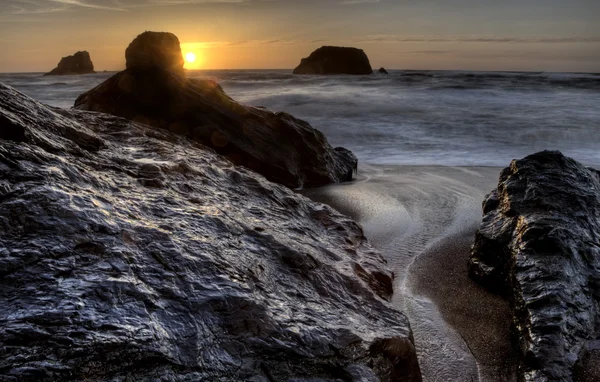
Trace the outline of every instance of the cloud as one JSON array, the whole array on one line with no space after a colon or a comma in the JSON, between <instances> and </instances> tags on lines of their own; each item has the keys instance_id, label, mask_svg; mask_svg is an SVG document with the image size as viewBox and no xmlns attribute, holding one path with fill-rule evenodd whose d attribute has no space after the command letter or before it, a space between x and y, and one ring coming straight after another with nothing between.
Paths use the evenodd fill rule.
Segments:
<instances>
[{"instance_id":1,"label":"cloud","mask_svg":"<svg viewBox=\"0 0 600 382\"><path fill-rule=\"evenodd\" d=\"M230 41L212 41L196 42L182 43L181 45L182 49L187 49L191 50L198 49L203 49L219 47L245 46L278 45L294 45L299 44L310 43L310 41L297 40L279 39L270 39L268 40L252 40Z\"/></svg>"},{"instance_id":2,"label":"cloud","mask_svg":"<svg viewBox=\"0 0 600 382\"><path fill-rule=\"evenodd\" d=\"M0 13L5 16L8 15L21 15L42 14L59 12L67 9L68 7L63 4L52 4L46 1L34 0L9 0L4 2L0 2Z\"/></svg>"},{"instance_id":3,"label":"cloud","mask_svg":"<svg viewBox=\"0 0 600 382\"><path fill-rule=\"evenodd\" d=\"M252 0L144 0L132 1L116 0L119 5L125 8L138 8L149 7L172 6L190 5L213 4L238 4L252 2Z\"/></svg>"},{"instance_id":4,"label":"cloud","mask_svg":"<svg viewBox=\"0 0 600 382\"><path fill-rule=\"evenodd\" d=\"M181 49L184 50L194 50L211 48L218 47L226 46L230 45L230 43L225 41L205 41L201 42L195 42L181 43Z\"/></svg>"},{"instance_id":5,"label":"cloud","mask_svg":"<svg viewBox=\"0 0 600 382\"><path fill-rule=\"evenodd\" d=\"M0 11L2 15L18 15L45 14L73 10L78 8L82 8L113 11L126 11L126 9L149 6L165 6L206 3L239 3L246 0L140 0L136 1L114 0L0 0Z\"/></svg>"},{"instance_id":6,"label":"cloud","mask_svg":"<svg viewBox=\"0 0 600 382\"><path fill-rule=\"evenodd\" d=\"M554 37L550 38L540 37L531 37L527 38L513 37L474 36L447 36L443 37L435 36L409 36L387 35L372 35L353 39L353 41L365 43L391 43L414 42L437 43L453 43L457 42L476 43L510 43L514 44L533 43L600 43L600 37Z\"/></svg>"},{"instance_id":7,"label":"cloud","mask_svg":"<svg viewBox=\"0 0 600 382\"><path fill-rule=\"evenodd\" d=\"M162 7L191 5L214 4L246 4L272 2L293 2L300 3L307 0L0 0L0 14L7 15L42 14L73 10L78 8L82 8L113 11L125 11L136 8L153 7ZM344 5L363 4L371 4L380 2L383 0L319 0L322 1L327 1Z\"/></svg>"},{"instance_id":8,"label":"cloud","mask_svg":"<svg viewBox=\"0 0 600 382\"><path fill-rule=\"evenodd\" d=\"M438 55L449 54L454 53L454 52L446 50L421 50L417 51L408 51L396 52L396 53L420 55Z\"/></svg>"},{"instance_id":9,"label":"cloud","mask_svg":"<svg viewBox=\"0 0 600 382\"><path fill-rule=\"evenodd\" d=\"M379 0L342 0L344 1L340 1L340 4L346 5L363 4L369 4L378 3L381 1Z\"/></svg>"},{"instance_id":10,"label":"cloud","mask_svg":"<svg viewBox=\"0 0 600 382\"><path fill-rule=\"evenodd\" d=\"M102 3L90 1L88 2L81 0L47 0L50 2L56 3L68 6L73 6L78 7L98 9L116 11L125 11L125 9L123 8L107 5L102 5ZM110 0L104 3L110 4Z\"/></svg>"},{"instance_id":11,"label":"cloud","mask_svg":"<svg viewBox=\"0 0 600 382\"><path fill-rule=\"evenodd\" d=\"M119 7L116 1L78 0L6 0L0 2L0 12L4 15L39 15L67 11L78 8L85 8L114 11L125 11L125 8Z\"/></svg>"}]
</instances>

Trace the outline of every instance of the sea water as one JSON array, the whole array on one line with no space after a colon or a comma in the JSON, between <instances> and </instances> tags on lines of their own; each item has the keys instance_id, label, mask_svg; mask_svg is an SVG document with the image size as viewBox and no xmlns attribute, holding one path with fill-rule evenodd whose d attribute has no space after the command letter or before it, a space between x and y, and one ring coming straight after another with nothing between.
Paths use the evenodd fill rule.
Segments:
<instances>
[{"instance_id":1,"label":"sea water","mask_svg":"<svg viewBox=\"0 0 600 382\"><path fill-rule=\"evenodd\" d=\"M353 151L362 163L381 164L506 166L511 160L545 149L558 150L588 165L600 165L600 74L442 71L390 71L389 75L377 74L362 76L297 76L286 70L216 70L212 71L188 71L188 77L207 77L216 80L233 99L250 105L266 107L274 111L284 111L307 121L325 134L332 145L345 147ZM0 74L1 81L44 103L65 108L71 107L78 95L92 88L115 73L105 73L77 76L43 76L39 73L15 74Z\"/></svg>"}]
</instances>

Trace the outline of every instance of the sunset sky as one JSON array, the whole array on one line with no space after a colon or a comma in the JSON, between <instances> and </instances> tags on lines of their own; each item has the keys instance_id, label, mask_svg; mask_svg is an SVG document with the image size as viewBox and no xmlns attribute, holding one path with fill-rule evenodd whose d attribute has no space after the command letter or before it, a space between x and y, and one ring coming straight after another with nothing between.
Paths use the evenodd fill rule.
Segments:
<instances>
[{"instance_id":1,"label":"sunset sky","mask_svg":"<svg viewBox=\"0 0 600 382\"><path fill-rule=\"evenodd\" d=\"M120 70L125 66L124 52L129 42L138 34L146 30L173 32L179 37L184 53L193 52L199 57L193 65L187 64L191 69L292 68L313 50L323 45L355 46L365 50L374 66L396 69L440 69L570 71L600 72L600 0L130 0L0 0L0 72L50 71L62 57L80 50L88 50L97 70Z\"/></svg>"}]
</instances>

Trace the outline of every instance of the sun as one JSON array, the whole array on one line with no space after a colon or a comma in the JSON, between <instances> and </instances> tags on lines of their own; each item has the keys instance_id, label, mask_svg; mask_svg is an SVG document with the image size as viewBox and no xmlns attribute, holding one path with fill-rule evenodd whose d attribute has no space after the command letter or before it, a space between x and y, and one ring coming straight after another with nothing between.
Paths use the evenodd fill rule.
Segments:
<instances>
[{"instance_id":1,"label":"sun","mask_svg":"<svg viewBox=\"0 0 600 382\"><path fill-rule=\"evenodd\" d=\"M194 63L196 60L196 54L192 52L187 52L185 56L185 60L189 63Z\"/></svg>"}]
</instances>

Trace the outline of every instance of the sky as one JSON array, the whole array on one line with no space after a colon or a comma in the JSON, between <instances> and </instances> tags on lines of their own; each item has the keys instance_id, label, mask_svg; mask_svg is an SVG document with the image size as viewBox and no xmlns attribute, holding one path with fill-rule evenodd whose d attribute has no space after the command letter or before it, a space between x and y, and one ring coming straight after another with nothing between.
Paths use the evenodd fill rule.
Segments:
<instances>
[{"instance_id":1,"label":"sky","mask_svg":"<svg viewBox=\"0 0 600 382\"><path fill-rule=\"evenodd\" d=\"M365 50L374 68L403 69L498 70L600 72L600 0L0 0L0 72L46 72L55 67L61 58L82 50L89 51L97 71L123 69L125 65L124 53L127 46L139 33L147 30L172 32L180 38L183 53L194 52L198 60L185 66L190 69L291 69L314 50L323 45L354 46Z\"/></svg>"}]
</instances>

